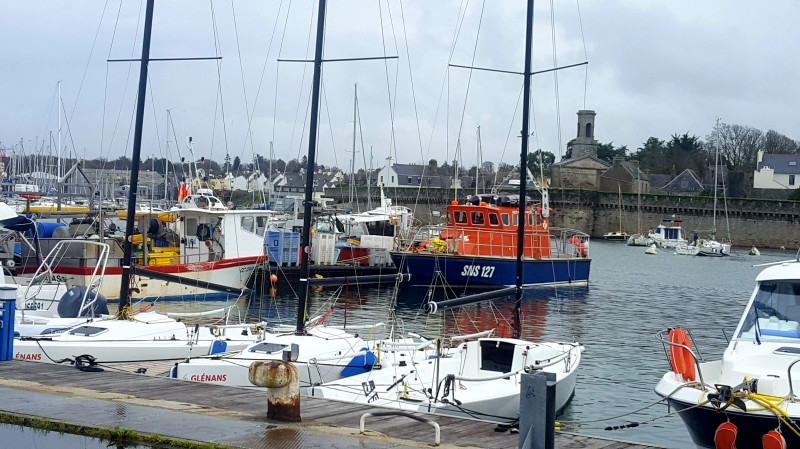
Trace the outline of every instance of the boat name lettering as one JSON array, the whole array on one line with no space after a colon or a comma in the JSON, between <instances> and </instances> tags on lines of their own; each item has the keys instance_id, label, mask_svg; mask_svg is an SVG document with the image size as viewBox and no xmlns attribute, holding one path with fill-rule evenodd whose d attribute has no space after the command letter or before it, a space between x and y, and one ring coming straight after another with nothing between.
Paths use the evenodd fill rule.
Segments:
<instances>
[{"instance_id":1,"label":"boat name lettering","mask_svg":"<svg viewBox=\"0 0 800 449\"><path fill-rule=\"evenodd\" d=\"M190 378L191 381L200 382L224 382L228 379L226 374L206 374L204 373L200 375L191 375Z\"/></svg>"},{"instance_id":2,"label":"boat name lettering","mask_svg":"<svg viewBox=\"0 0 800 449\"><path fill-rule=\"evenodd\" d=\"M367 382L362 382L362 388L367 399L367 403L373 402L379 399L378 394L375 390L375 382L371 380Z\"/></svg>"},{"instance_id":3,"label":"boat name lettering","mask_svg":"<svg viewBox=\"0 0 800 449\"><path fill-rule=\"evenodd\" d=\"M68 279L64 276L60 275L53 275L52 279L57 282L66 282L67 280Z\"/></svg>"},{"instance_id":4,"label":"boat name lettering","mask_svg":"<svg viewBox=\"0 0 800 449\"><path fill-rule=\"evenodd\" d=\"M15 353L15 359L26 360L30 360L41 361L42 356L43 355L39 354Z\"/></svg>"},{"instance_id":5,"label":"boat name lettering","mask_svg":"<svg viewBox=\"0 0 800 449\"><path fill-rule=\"evenodd\" d=\"M44 308L43 303L38 301L29 301L25 303L25 309L33 309L37 310L42 309Z\"/></svg>"},{"instance_id":6,"label":"boat name lettering","mask_svg":"<svg viewBox=\"0 0 800 449\"><path fill-rule=\"evenodd\" d=\"M490 278L494 275L495 267L493 266L465 265L461 273L461 276Z\"/></svg>"}]
</instances>

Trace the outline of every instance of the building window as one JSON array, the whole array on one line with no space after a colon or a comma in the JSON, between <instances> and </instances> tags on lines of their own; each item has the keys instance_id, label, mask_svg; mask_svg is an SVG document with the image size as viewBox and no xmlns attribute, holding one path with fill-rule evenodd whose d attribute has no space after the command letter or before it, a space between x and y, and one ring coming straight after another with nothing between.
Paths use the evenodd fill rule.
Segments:
<instances>
[{"instance_id":1,"label":"building window","mask_svg":"<svg viewBox=\"0 0 800 449\"><path fill-rule=\"evenodd\" d=\"M795 175L789 175L789 185L791 186L795 185Z\"/></svg>"},{"instance_id":2,"label":"building window","mask_svg":"<svg viewBox=\"0 0 800 449\"><path fill-rule=\"evenodd\" d=\"M380 178L380 182L383 183L383 177L381 174Z\"/></svg>"},{"instance_id":3,"label":"building window","mask_svg":"<svg viewBox=\"0 0 800 449\"><path fill-rule=\"evenodd\" d=\"M408 178L408 184L412 184L412 178L410 175Z\"/></svg>"},{"instance_id":4,"label":"building window","mask_svg":"<svg viewBox=\"0 0 800 449\"><path fill-rule=\"evenodd\" d=\"M391 177L391 183L394 183L395 182L395 178L393 174Z\"/></svg>"}]
</instances>

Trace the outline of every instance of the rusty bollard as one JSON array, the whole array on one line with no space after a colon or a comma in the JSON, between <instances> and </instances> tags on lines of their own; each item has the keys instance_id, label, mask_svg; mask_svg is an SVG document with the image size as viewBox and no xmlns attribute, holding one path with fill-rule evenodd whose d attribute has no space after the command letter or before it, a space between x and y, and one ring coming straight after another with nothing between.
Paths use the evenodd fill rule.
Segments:
<instances>
[{"instance_id":1,"label":"rusty bollard","mask_svg":"<svg viewBox=\"0 0 800 449\"><path fill-rule=\"evenodd\" d=\"M301 422L300 405L299 378L297 369L292 363L283 361L256 361L249 366L249 380L254 385L268 388L268 403L267 418L281 421L294 422Z\"/></svg>"}]
</instances>

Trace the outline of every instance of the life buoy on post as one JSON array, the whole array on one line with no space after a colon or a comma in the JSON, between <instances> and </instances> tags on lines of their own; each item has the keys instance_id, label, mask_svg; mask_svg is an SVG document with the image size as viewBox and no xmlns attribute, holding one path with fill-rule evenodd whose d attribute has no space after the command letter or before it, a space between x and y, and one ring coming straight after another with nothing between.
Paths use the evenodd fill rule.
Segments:
<instances>
[{"instance_id":1,"label":"life buoy on post","mask_svg":"<svg viewBox=\"0 0 800 449\"><path fill-rule=\"evenodd\" d=\"M676 373L682 375L686 381L696 381L696 375L694 358L691 352L691 342L685 330L681 328L670 329L669 335L670 347L670 359L672 370Z\"/></svg>"}]
</instances>

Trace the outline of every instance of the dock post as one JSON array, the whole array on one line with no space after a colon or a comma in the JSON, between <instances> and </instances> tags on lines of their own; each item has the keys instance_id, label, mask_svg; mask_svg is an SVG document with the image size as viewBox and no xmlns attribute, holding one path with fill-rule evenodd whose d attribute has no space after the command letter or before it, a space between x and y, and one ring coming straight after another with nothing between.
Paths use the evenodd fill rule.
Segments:
<instances>
[{"instance_id":1,"label":"dock post","mask_svg":"<svg viewBox=\"0 0 800 449\"><path fill-rule=\"evenodd\" d=\"M0 321L0 361L8 361L14 358L13 346L14 340L14 331L17 287L12 285L0 285L0 303L2 303L2 321Z\"/></svg>"},{"instance_id":2,"label":"dock post","mask_svg":"<svg viewBox=\"0 0 800 449\"><path fill-rule=\"evenodd\" d=\"M520 396L519 449L555 449L555 411L556 375L552 373L547 373L540 371L521 375Z\"/></svg>"},{"instance_id":3,"label":"dock post","mask_svg":"<svg viewBox=\"0 0 800 449\"><path fill-rule=\"evenodd\" d=\"M256 361L251 364L249 370L249 380L254 385L268 388L268 401L267 418L287 422L301 422L300 411L299 375L294 364L288 361L276 361Z\"/></svg>"}]
</instances>

